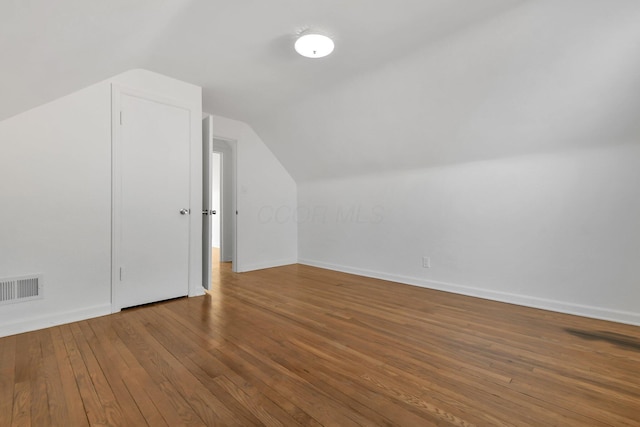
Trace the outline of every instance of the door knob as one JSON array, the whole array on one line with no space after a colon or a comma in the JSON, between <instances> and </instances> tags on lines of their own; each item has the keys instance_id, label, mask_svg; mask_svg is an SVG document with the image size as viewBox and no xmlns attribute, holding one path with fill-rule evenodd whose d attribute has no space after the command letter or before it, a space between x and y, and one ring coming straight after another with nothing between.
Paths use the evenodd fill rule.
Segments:
<instances>
[{"instance_id":1,"label":"door knob","mask_svg":"<svg viewBox=\"0 0 640 427\"><path fill-rule=\"evenodd\" d=\"M189 214L189 209L184 208L180 210L180 214L182 215L185 215Z\"/></svg>"},{"instance_id":2,"label":"door knob","mask_svg":"<svg viewBox=\"0 0 640 427\"><path fill-rule=\"evenodd\" d=\"M216 213L216 210L212 210L211 213L213 215L217 214Z\"/></svg>"}]
</instances>

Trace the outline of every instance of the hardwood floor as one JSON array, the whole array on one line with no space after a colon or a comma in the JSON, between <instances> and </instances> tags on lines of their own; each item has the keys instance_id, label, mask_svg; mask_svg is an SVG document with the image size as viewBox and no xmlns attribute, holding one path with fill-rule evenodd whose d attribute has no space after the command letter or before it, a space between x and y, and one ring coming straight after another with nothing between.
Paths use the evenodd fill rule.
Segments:
<instances>
[{"instance_id":1,"label":"hardwood floor","mask_svg":"<svg viewBox=\"0 0 640 427\"><path fill-rule=\"evenodd\" d=\"M235 275L224 262L214 275L211 295L170 301L123 311L114 315L0 339L0 426L167 425L324 425L345 426L357 425L550 426L640 426L640 328L553 313L369 279L298 265Z\"/></svg>"}]
</instances>

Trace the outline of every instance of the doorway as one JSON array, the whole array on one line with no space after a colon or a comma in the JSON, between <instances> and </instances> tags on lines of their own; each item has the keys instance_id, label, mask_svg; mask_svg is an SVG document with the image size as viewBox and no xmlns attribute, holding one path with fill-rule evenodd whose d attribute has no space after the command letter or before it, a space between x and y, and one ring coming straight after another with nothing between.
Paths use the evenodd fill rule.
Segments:
<instances>
[{"instance_id":1,"label":"doorway","mask_svg":"<svg viewBox=\"0 0 640 427\"><path fill-rule=\"evenodd\" d=\"M211 290L212 278L219 280L221 270L236 272L236 256L237 252L236 235L236 151L236 141L214 136L211 116L203 119L203 285L205 289Z\"/></svg>"},{"instance_id":2,"label":"doorway","mask_svg":"<svg viewBox=\"0 0 640 427\"><path fill-rule=\"evenodd\" d=\"M223 178L222 159L223 153L213 150L211 158L211 208L210 212L211 220L211 236L212 258L212 270L219 270L219 265L222 260L221 252L222 242L221 228L222 228L221 218L222 214L221 206L223 191Z\"/></svg>"}]
</instances>

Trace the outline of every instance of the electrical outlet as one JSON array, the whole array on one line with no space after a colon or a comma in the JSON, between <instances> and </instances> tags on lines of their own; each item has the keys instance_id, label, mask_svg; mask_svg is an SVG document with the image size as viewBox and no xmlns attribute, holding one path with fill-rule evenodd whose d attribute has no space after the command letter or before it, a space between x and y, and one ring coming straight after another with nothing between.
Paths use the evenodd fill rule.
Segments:
<instances>
[{"instance_id":1,"label":"electrical outlet","mask_svg":"<svg viewBox=\"0 0 640 427\"><path fill-rule=\"evenodd\" d=\"M423 268L431 268L430 258L426 256L423 256L422 260L422 264Z\"/></svg>"}]
</instances>

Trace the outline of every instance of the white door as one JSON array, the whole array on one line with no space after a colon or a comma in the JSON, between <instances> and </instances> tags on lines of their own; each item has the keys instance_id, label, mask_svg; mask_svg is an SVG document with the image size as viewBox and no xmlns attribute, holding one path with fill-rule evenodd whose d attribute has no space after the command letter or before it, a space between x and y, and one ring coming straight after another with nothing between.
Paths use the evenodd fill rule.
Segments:
<instances>
[{"instance_id":1,"label":"white door","mask_svg":"<svg viewBox=\"0 0 640 427\"><path fill-rule=\"evenodd\" d=\"M211 230L212 226L212 222L210 214L211 206L211 164L212 150L211 145L212 119L210 115L203 120L203 199L202 225L203 235L202 258L203 262L202 279L203 281L202 286L206 289L211 289L212 273L212 235Z\"/></svg>"},{"instance_id":2,"label":"white door","mask_svg":"<svg viewBox=\"0 0 640 427\"><path fill-rule=\"evenodd\" d=\"M213 220L217 221L219 227L220 245L220 262L232 262L232 271L237 272L236 255L237 248L236 237L236 190L235 186L236 178L235 172L236 168L234 154L237 150L235 141L218 139L213 136L213 118L209 116L203 119L203 209L202 264L202 284L205 289L210 289L212 277L212 239ZM221 173L216 181L219 188L218 206L214 207L212 191L213 180L212 175L212 158L214 152L219 154L221 161ZM212 215L212 210L216 210L216 214Z\"/></svg>"},{"instance_id":3,"label":"white door","mask_svg":"<svg viewBox=\"0 0 640 427\"><path fill-rule=\"evenodd\" d=\"M121 113L120 124L114 139L114 284L114 309L118 309L187 295L189 270L190 120L190 110L177 106L114 90L114 112L119 108Z\"/></svg>"},{"instance_id":4,"label":"white door","mask_svg":"<svg viewBox=\"0 0 640 427\"><path fill-rule=\"evenodd\" d=\"M210 212L211 220L211 246L214 248L221 248L221 238L221 207L222 185L222 154L214 151L211 156L211 208Z\"/></svg>"}]
</instances>

